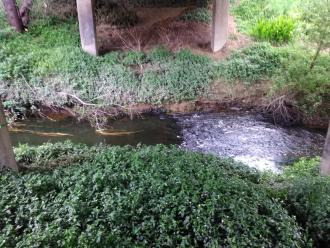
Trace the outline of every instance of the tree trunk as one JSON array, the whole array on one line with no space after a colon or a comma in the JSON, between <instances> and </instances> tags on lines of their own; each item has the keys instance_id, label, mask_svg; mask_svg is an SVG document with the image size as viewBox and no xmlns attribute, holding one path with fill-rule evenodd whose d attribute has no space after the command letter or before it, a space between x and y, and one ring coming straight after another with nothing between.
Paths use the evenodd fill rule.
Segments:
<instances>
[{"instance_id":1,"label":"tree trunk","mask_svg":"<svg viewBox=\"0 0 330 248\"><path fill-rule=\"evenodd\" d=\"M33 4L33 0L23 0L20 9L20 14L22 22L24 27L28 27L28 25L30 21L30 12Z\"/></svg>"},{"instance_id":2,"label":"tree trunk","mask_svg":"<svg viewBox=\"0 0 330 248\"><path fill-rule=\"evenodd\" d=\"M322 176L330 176L330 122L329 125L328 132L325 144L325 146L322 159L321 162L320 172Z\"/></svg>"},{"instance_id":3,"label":"tree trunk","mask_svg":"<svg viewBox=\"0 0 330 248\"><path fill-rule=\"evenodd\" d=\"M18 32L23 32L24 30L24 28L20 14L17 7L16 2L15 0L2 0L9 24Z\"/></svg>"},{"instance_id":4,"label":"tree trunk","mask_svg":"<svg viewBox=\"0 0 330 248\"><path fill-rule=\"evenodd\" d=\"M15 160L15 159L9 134L4 113L1 97L0 100L0 170L4 167L8 167L16 171L19 171L19 168Z\"/></svg>"}]
</instances>

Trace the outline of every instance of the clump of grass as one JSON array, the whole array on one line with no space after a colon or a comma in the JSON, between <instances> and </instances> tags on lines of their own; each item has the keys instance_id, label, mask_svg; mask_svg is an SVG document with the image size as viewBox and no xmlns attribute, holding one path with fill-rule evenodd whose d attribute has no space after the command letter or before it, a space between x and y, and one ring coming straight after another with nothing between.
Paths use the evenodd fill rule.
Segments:
<instances>
[{"instance_id":1,"label":"clump of grass","mask_svg":"<svg viewBox=\"0 0 330 248\"><path fill-rule=\"evenodd\" d=\"M289 17L285 16L281 16L276 18L270 19L263 19L259 20L257 24L253 27L251 32L252 36L258 39L258 40L267 41L274 43L286 43L292 40L295 28L295 23L293 19Z\"/></svg>"},{"instance_id":2,"label":"clump of grass","mask_svg":"<svg viewBox=\"0 0 330 248\"><path fill-rule=\"evenodd\" d=\"M211 21L211 11L207 8L197 8L195 9L190 11L186 13L179 17L179 19L183 21L187 21L203 23L210 23Z\"/></svg>"}]
</instances>

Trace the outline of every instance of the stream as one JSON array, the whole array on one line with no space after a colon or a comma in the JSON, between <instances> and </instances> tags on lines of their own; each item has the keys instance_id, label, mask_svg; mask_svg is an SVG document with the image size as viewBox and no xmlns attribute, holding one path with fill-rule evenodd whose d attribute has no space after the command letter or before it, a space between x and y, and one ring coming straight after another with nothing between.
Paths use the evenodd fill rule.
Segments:
<instances>
[{"instance_id":1,"label":"stream","mask_svg":"<svg viewBox=\"0 0 330 248\"><path fill-rule=\"evenodd\" d=\"M71 118L59 121L33 119L17 123L11 129L11 137L14 145L23 144L39 145L45 142L56 142L70 140L75 143L84 143L88 145L102 144L115 145L131 145L144 144L148 145L163 144L178 144L184 149L214 154L221 157L230 157L260 170L269 170L280 173L282 165L290 163L303 156L307 157L321 155L325 139L325 132L296 127L284 128L265 121L259 116L249 113L213 113L211 114L201 114L168 116L164 115L156 116L150 116L133 120L126 118L113 121L108 129L97 131L86 122L78 122Z\"/></svg>"}]
</instances>

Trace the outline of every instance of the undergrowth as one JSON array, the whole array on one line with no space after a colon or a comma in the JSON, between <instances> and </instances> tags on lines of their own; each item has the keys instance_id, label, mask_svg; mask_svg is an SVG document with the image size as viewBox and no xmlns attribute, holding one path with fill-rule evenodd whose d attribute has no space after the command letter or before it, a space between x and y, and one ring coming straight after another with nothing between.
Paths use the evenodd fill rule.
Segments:
<instances>
[{"instance_id":1,"label":"undergrowth","mask_svg":"<svg viewBox=\"0 0 330 248\"><path fill-rule=\"evenodd\" d=\"M299 48L293 48L289 47L280 49L279 52L281 55L281 65L273 76L272 81L273 79L274 84L273 88L276 94L294 96L295 102L307 115L316 115L322 118L328 118L330 115L330 80L329 82L330 74L330 58L326 54L322 54L315 63L314 68L310 68L313 55L310 51Z\"/></svg>"},{"instance_id":2,"label":"undergrowth","mask_svg":"<svg viewBox=\"0 0 330 248\"><path fill-rule=\"evenodd\" d=\"M225 247L299 247L302 243L301 232L293 217L289 216L279 201L269 196L268 191L259 181L260 177L258 173L230 160L184 151L174 147L167 147L160 145L153 147L79 147L79 149L69 148L69 143L65 143L62 148L61 144L46 144L40 147L21 147L16 150L19 161L34 170L19 174L1 172L0 180L0 244L5 247L42 247L46 246L59 247ZM53 164L61 160L56 168L48 169L42 158ZM69 159L81 154L82 149L85 154L80 161Z\"/></svg>"},{"instance_id":3,"label":"undergrowth","mask_svg":"<svg viewBox=\"0 0 330 248\"><path fill-rule=\"evenodd\" d=\"M251 84L259 82L259 81L269 79L280 65L280 56L276 49L267 43L258 43L249 47L236 51L224 61L220 62L219 71L220 76L232 82L243 82L247 84Z\"/></svg>"},{"instance_id":4,"label":"undergrowth","mask_svg":"<svg viewBox=\"0 0 330 248\"><path fill-rule=\"evenodd\" d=\"M287 16L295 17L299 15L299 7L301 3L301 0L242 0L238 1L234 1L232 5L232 11L234 15L238 25L239 30L245 33L250 33L252 29L260 20L265 19L277 18L284 15Z\"/></svg>"},{"instance_id":5,"label":"undergrowth","mask_svg":"<svg viewBox=\"0 0 330 248\"><path fill-rule=\"evenodd\" d=\"M185 21L189 21L203 23L210 23L212 18L211 15L211 11L207 8L197 8L185 13L179 17L179 19Z\"/></svg>"},{"instance_id":6,"label":"undergrowth","mask_svg":"<svg viewBox=\"0 0 330 248\"><path fill-rule=\"evenodd\" d=\"M0 172L0 245L4 247L103 247L107 246L116 247L131 246L146 247L155 246L196 247L233 246L248 247L325 247L329 244L330 216L329 178L318 176L319 158L308 159L304 158L287 167L282 175L262 174L230 159L221 159L213 156L184 151L174 146L168 147L161 145L150 147L110 147L106 146L90 147L66 143L47 144L37 147L21 146L15 149L17 160L28 169L23 173Z\"/></svg>"},{"instance_id":7,"label":"undergrowth","mask_svg":"<svg viewBox=\"0 0 330 248\"><path fill-rule=\"evenodd\" d=\"M16 102L20 106L38 102L47 105L62 106L70 103L74 100L68 96L73 95L85 102L98 105L125 105L142 102L156 104L160 103L194 99L213 80L216 66L213 61L205 57L193 54L187 50L183 50L177 53L172 53L162 48L157 48L147 54L135 51L121 52L113 52L100 57L92 57L82 52L79 45L78 28L75 22L62 22L54 20L41 21L30 27L29 32L22 34L13 34L2 39L2 46L0 50L0 77L1 81L0 93L6 95L6 101Z\"/></svg>"}]
</instances>

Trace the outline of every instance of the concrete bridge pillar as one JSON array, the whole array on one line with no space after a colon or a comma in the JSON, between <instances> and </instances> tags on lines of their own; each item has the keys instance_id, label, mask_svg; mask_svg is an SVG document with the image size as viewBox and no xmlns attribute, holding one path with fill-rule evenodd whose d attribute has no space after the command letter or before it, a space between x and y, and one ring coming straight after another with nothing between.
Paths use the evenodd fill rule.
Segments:
<instances>
[{"instance_id":1,"label":"concrete bridge pillar","mask_svg":"<svg viewBox=\"0 0 330 248\"><path fill-rule=\"evenodd\" d=\"M229 8L229 0L213 0L213 11L212 30L212 34L211 47L213 52L216 52L222 49L226 43L228 39L229 32L228 28Z\"/></svg>"},{"instance_id":2,"label":"concrete bridge pillar","mask_svg":"<svg viewBox=\"0 0 330 248\"><path fill-rule=\"evenodd\" d=\"M19 168L15 160L15 159L9 134L4 113L2 104L2 100L0 98L0 169L5 168L3 167L8 167L16 171L20 170L19 169Z\"/></svg>"},{"instance_id":3,"label":"concrete bridge pillar","mask_svg":"<svg viewBox=\"0 0 330 248\"><path fill-rule=\"evenodd\" d=\"M320 169L321 175L326 176L330 176L330 122L329 125L328 132L324 149L323 156L321 161L321 165Z\"/></svg>"},{"instance_id":4,"label":"concrete bridge pillar","mask_svg":"<svg viewBox=\"0 0 330 248\"><path fill-rule=\"evenodd\" d=\"M82 48L84 51L92 55L98 55L98 50L96 32L96 25L95 20L94 9L95 1L93 0L77 0L77 7L79 24L80 36Z\"/></svg>"}]
</instances>

